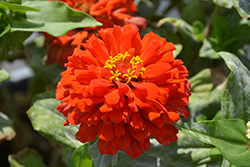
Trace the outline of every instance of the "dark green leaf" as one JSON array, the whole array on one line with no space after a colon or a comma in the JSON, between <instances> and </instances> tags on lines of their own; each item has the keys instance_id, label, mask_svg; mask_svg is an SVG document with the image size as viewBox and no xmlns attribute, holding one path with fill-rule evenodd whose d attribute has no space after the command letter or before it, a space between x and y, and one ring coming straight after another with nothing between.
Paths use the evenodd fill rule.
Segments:
<instances>
[{"instance_id":1,"label":"dark green leaf","mask_svg":"<svg viewBox=\"0 0 250 167\"><path fill-rule=\"evenodd\" d=\"M11 31L31 31L46 32L54 36L61 36L67 33L69 30L77 28L87 27L100 26L101 24L94 19L89 15L85 13L80 11L76 11L72 9L66 4L62 2L58 1L25 1L22 5L38 9L42 12L35 12L29 11L25 13L25 17L21 16L13 17L15 18L10 18L12 28Z\"/></svg>"},{"instance_id":2,"label":"dark green leaf","mask_svg":"<svg viewBox=\"0 0 250 167\"><path fill-rule=\"evenodd\" d=\"M29 149L24 149L19 152L20 153L14 154L9 156L9 163L11 167L34 167L34 164L37 167L46 167L43 162L41 157L33 150Z\"/></svg>"},{"instance_id":3,"label":"dark green leaf","mask_svg":"<svg viewBox=\"0 0 250 167\"><path fill-rule=\"evenodd\" d=\"M231 73L228 78L223 95L221 105L222 114L224 118L239 118L245 120L246 122L250 120L250 73L248 69L244 66L236 56L230 53L226 52L221 52L219 53L225 61L228 67L231 71Z\"/></svg>"},{"instance_id":4,"label":"dark green leaf","mask_svg":"<svg viewBox=\"0 0 250 167\"><path fill-rule=\"evenodd\" d=\"M219 45L220 44L221 44L229 38L230 34L229 25L227 21L224 17L220 16L221 15L212 14L213 25L214 29L213 29L214 31L215 37L217 40Z\"/></svg>"},{"instance_id":5,"label":"dark green leaf","mask_svg":"<svg viewBox=\"0 0 250 167\"><path fill-rule=\"evenodd\" d=\"M74 151L72 158L72 163L71 167L92 167L93 165L93 161L89 154L88 148L89 150L89 144L85 144L81 146Z\"/></svg>"},{"instance_id":6,"label":"dark green leaf","mask_svg":"<svg viewBox=\"0 0 250 167\"><path fill-rule=\"evenodd\" d=\"M97 141L89 147L89 153L93 160L94 164L95 167L102 167L115 166L117 163L118 153L113 156L108 154L102 154L99 152L98 145L97 146L98 141Z\"/></svg>"},{"instance_id":7,"label":"dark green leaf","mask_svg":"<svg viewBox=\"0 0 250 167\"><path fill-rule=\"evenodd\" d=\"M211 144L217 147L220 151L223 156L229 161L237 166L248 166L249 164L249 160L250 152L249 148L248 141L245 136L246 134L246 126L244 121L240 119L229 119L231 120L206 121L195 123L186 123L185 122L183 131L192 135L201 141L208 144Z\"/></svg>"},{"instance_id":8,"label":"dark green leaf","mask_svg":"<svg viewBox=\"0 0 250 167\"><path fill-rule=\"evenodd\" d=\"M0 72L0 82L2 82L6 80L10 79L10 75L3 69L1 69Z\"/></svg>"},{"instance_id":9,"label":"dark green leaf","mask_svg":"<svg viewBox=\"0 0 250 167\"><path fill-rule=\"evenodd\" d=\"M0 5L4 5L5 6L10 10L20 12L34 11L38 11L37 12L40 10L33 8L21 5L8 3L2 2L0 2Z\"/></svg>"},{"instance_id":10,"label":"dark green leaf","mask_svg":"<svg viewBox=\"0 0 250 167\"><path fill-rule=\"evenodd\" d=\"M75 134L78 130L78 126L63 126L63 124L66 119L65 117L56 110L56 108L60 103L61 102L57 100L52 98L48 98L48 99L39 100L35 102L33 106L28 110L28 116L31 121L33 128L36 130L45 137L50 140L64 145L72 148L76 148L82 145L82 143L75 138Z\"/></svg>"},{"instance_id":11,"label":"dark green leaf","mask_svg":"<svg viewBox=\"0 0 250 167\"><path fill-rule=\"evenodd\" d=\"M15 136L16 134L13 128L13 124L12 120L9 119L8 116L7 116L1 112L0 113L0 141L5 140L12 140Z\"/></svg>"},{"instance_id":12,"label":"dark green leaf","mask_svg":"<svg viewBox=\"0 0 250 167\"><path fill-rule=\"evenodd\" d=\"M0 34L0 38L11 30L11 28L10 24L8 20L3 20L1 24L0 22L0 32L1 30ZM1 22L1 17L0 20ZM1 16L1 12L0 14Z\"/></svg>"}]
</instances>

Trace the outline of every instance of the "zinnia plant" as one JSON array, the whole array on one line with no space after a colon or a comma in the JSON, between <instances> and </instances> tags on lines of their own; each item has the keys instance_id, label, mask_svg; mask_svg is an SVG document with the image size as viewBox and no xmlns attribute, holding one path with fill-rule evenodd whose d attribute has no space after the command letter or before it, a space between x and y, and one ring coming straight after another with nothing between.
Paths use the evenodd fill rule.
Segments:
<instances>
[{"instance_id":1,"label":"zinnia plant","mask_svg":"<svg viewBox=\"0 0 250 167\"><path fill-rule=\"evenodd\" d=\"M127 24L133 23L141 29L146 29L147 22L145 18L137 16L132 16L128 13L135 13L137 10L133 0L83 0L79 1L71 0L60 0L66 3L73 9L82 11L89 14L96 20L103 24L101 27L89 27L71 30L66 35L59 37L54 37L48 34L44 34L47 39L47 42L50 48L45 58L46 63L50 64L56 62L59 64L67 63L67 57L72 55L73 51L75 47L81 48L81 43L87 39L93 34L97 34L97 31L102 28L113 27L113 24L123 26Z\"/></svg>"},{"instance_id":2,"label":"zinnia plant","mask_svg":"<svg viewBox=\"0 0 250 167\"><path fill-rule=\"evenodd\" d=\"M84 50L76 48L72 56L68 57L67 70L61 73L62 77L57 86L56 98L62 102L56 109L67 117L65 125L69 124L74 125L80 124L79 130L76 134L76 138L84 143L94 141L98 135L98 145L99 151L103 154L109 154L113 155L117 153L119 149L123 150L133 158L139 156L144 150L148 150L150 146L150 136L154 137L160 144L167 145L177 140L178 129L172 124L179 120L182 114L186 119L189 115L189 111L184 107L188 105L188 99L190 95L190 84L187 79L188 72L182 61L174 59L173 54L175 47L172 43L151 32L147 34L141 39L138 29L131 25L127 25L123 27L117 26L113 28L100 29L99 33L100 39L94 35L85 43L81 45L86 49Z\"/></svg>"}]
</instances>

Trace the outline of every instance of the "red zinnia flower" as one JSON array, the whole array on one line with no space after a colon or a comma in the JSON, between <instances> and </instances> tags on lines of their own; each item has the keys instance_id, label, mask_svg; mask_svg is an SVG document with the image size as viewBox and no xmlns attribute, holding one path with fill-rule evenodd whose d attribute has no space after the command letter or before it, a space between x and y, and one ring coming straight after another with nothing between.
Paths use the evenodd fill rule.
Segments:
<instances>
[{"instance_id":1,"label":"red zinnia flower","mask_svg":"<svg viewBox=\"0 0 250 167\"><path fill-rule=\"evenodd\" d=\"M186 119L189 115L189 111L184 108L188 105L188 98L190 95L190 84L187 79L188 72L182 61L173 59L173 51L176 47L170 42L166 42L166 40L151 32L141 39L138 30L128 25L122 28L118 26L100 30L99 34L102 40L93 35L83 46L86 50L75 49L73 55L68 58L67 70L63 72L61 80L58 84L56 94L56 98L62 102L56 109L68 118L64 125L71 124L80 124L79 130L76 134L76 138L82 142L89 142L95 140L97 135L99 137L98 146L101 153L115 155L119 149L123 150L133 158L135 158L141 154L143 150L148 150L150 146L149 135L153 137L161 144L166 145L177 140L177 136L178 130L172 125L183 115Z\"/></svg>"},{"instance_id":2,"label":"red zinnia flower","mask_svg":"<svg viewBox=\"0 0 250 167\"><path fill-rule=\"evenodd\" d=\"M50 46L50 48L45 59L48 64L56 62L59 64L67 62L67 57L72 55L73 51L76 47L80 48L81 43L90 37L93 33L97 33L101 28L113 27L113 24L123 26L127 24L132 23L139 27L141 29L145 29L147 24L146 19L141 17L133 17L127 13L134 13L137 9L132 0L80 0L82 1L76 0L60 0L66 3L71 7L76 10L80 10L89 14L104 25L100 27L94 27L82 29L78 29L69 31L66 35L59 37L54 37L50 35L46 34L47 42Z\"/></svg>"}]
</instances>

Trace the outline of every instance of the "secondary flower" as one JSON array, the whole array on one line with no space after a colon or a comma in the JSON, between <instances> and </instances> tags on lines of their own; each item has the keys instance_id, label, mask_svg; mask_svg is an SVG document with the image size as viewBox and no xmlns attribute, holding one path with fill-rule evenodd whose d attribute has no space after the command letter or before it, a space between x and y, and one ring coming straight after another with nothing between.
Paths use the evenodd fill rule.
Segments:
<instances>
[{"instance_id":1,"label":"secondary flower","mask_svg":"<svg viewBox=\"0 0 250 167\"><path fill-rule=\"evenodd\" d=\"M177 122L182 114L186 119L189 115L189 111L184 107L188 105L188 99L190 95L190 84L187 79L188 72L182 61L174 59L172 50L175 50L175 46L171 43L151 32L147 34L142 40L138 31L133 26L127 25L123 27L115 26L112 28L102 29L99 31L100 39L93 35L86 43L82 44L86 50L76 48L72 56L68 57L67 69L62 73L62 77L57 87L56 94L56 98L62 102L56 109L67 117L65 125L69 124L73 125L80 124L79 130L76 134L76 138L83 143L93 141L98 135L98 148L101 153L115 155L119 149L123 150L133 158L137 157L145 150L149 149L150 145L149 137L150 135L163 145L167 145L177 140L177 135L178 131L172 123Z\"/></svg>"},{"instance_id":2,"label":"secondary flower","mask_svg":"<svg viewBox=\"0 0 250 167\"><path fill-rule=\"evenodd\" d=\"M128 15L130 13L134 13L137 9L132 0L60 0L63 2L67 3L71 8L85 12L89 14L104 25L100 27L94 27L82 29L77 29L70 31L65 35L60 37L54 37L50 35L46 34L47 42L50 48L45 58L46 63L50 64L56 62L60 64L67 62L67 57L72 55L74 48L78 47L79 48L81 47L81 43L90 37L93 33L97 33L101 28L113 27L113 24L123 26L127 24L133 23L141 29L145 29L147 24L146 19L141 17Z\"/></svg>"}]
</instances>

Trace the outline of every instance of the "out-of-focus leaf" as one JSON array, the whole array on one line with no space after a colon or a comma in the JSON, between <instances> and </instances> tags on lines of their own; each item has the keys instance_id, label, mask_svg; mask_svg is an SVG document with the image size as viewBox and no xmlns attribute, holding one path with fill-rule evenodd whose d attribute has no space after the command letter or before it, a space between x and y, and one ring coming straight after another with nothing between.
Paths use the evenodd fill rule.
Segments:
<instances>
[{"instance_id":1,"label":"out-of-focus leaf","mask_svg":"<svg viewBox=\"0 0 250 167\"><path fill-rule=\"evenodd\" d=\"M211 38L206 38L203 40L203 44L199 52L199 56L203 58L218 59L220 59L220 57L218 53L219 52L225 50L225 49L219 46L218 42L215 38L209 37Z\"/></svg>"},{"instance_id":2,"label":"out-of-focus leaf","mask_svg":"<svg viewBox=\"0 0 250 167\"><path fill-rule=\"evenodd\" d=\"M42 93L36 94L37 95L33 96L32 101L33 104L35 101L44 99L49 98L57 98L55 96L56 92L54 91L47 91Z\"/></svg>"},{"instance_id":3,"label":"out-of-focus leaf","mask_svg":"<svg viewBox=\"0 0 250 167\"><path fill-rule=\"evenodd\" d=\"M230 119L228 120L218 120L206 121L195 123L184 123L184 127L183 131L195 137L202 142L216 146L220 151L223 156L230 162L236 165L237 166L249 166L249 158L250 154L249 145L248 141L245 136L246 134L246 126L244 121L240 119Z\"/></svg>"},{"instance_id":4,"label":"out-of-focus leaf","mask_svg":"<svg viewBox=\"0 0 250 167\"><path fill-rule=\"evenodd\" d=\"M9 49L8 41L4 38L0 38L0 61L6 59L8 55Z\"/></svg>"},{"instance_id":5,"label":"out-of-focus leaf","mask_svg":"<svg viewBox=\"0 0 250 167\"><path fill-rule=\"evenodd\" d=\"M61 36L67 33L69 30L77 28L98 26L102 25L89 15L85 13L80 11L76 11L72 9L66 4L62 2L58 1L25 1L22 5L41 10L38 12L28 11L25 13L25 17L21 16L17 16L10 19L11 25L12 26L11 31L27 31L31 32L35 31L42 32L46 32L54 36Z\"/></svg>"},{"instance_id":6,"label":"out-of-focus leaf","mask_svg":"<svg viewBox=\"0 0 250 167\"><path fill-rule=\"evenodd\" d=\"M239 0L239 5L244 11L245 12L249 15L250 15L250 1L248 0Z\"/></svg>"},{"instance_id":7,"label":"out-of-focus leaf","mask_svg":"<svg viewBox=\"0 0 250 167\"><path fill-rule=\"evenodd\" d=\"M159 4L159 0L139 0L139 4L137 6L139 13L140 11L140 16L147 17L151 15L155 14L155 13L158 8L160 3Z\"/></svg>"},{"instance_id":8,"label":"out-of-focus leaf","mask_svg":"<svg viewBox=\"0 0 250 167\"><path fill-rule=\"evenodd\" d=\"M102 154L99 152L98 145L97 146L98 141L95 142L95 143L90 146L89 147L89 153L92 158L93 162L95 167L100 167L115 166L117 163L118 154L112 155L114 156L107 154Z\"/></svg>"},{"instance_id":9,"label":"out-of-focus leaf","mask_svg":"<svg viewBox=\"0 0 250 167\"><path fill-rule=\"evenodd\" d=\"M9 119L8 116L7 116L1 112L0 113L0 143L3 140L12 140L15 136L16 134L13 128L13 124L12 120Z\"/></svg>"},{"instance_id":10,"label":"out-of-focus leaf","mask_svg":"<svg viewBox=\"0 0 250 167\"><path fill-rule=\"evenodd\" d=\"M38 13L39 10L35 8L33 8L26 6L15 4L10 3L0 2L0 5L4 5L5 6L10 10L18 12L22 12L33 11L37 11Z\"/></svg>"},{"instance_id":11,"label":"out-of-focus leaf","mask_svg":"<svg viewBox=\"0 0 250 167\"><path fill-rule=\"evenodd\" d=\"M235 5L237 5L238 1L239 0L213 0L215 4L220 6L223 7L227 8L231 8Z\"/></svg>"},{"instance_id":12,"label":"out-of-focus leaf","mask_svg":"<svg viewBox=\"0 0 250 167\"><path fill-rule=\"evenodd\" d=\"M201 5L199 0L193 0L189 2L184 8L182 12L182 14L181 18L187 22L187 23L192 24L197 21L202 22L204 23L205 21L205 15L203 11L202 10ZM193 14L190 14L191 13Z\"/></svg>"},{"instance_id":13,"label":"out-of-focus leaf","mask_svg":"<svg viewBox=\"0 0 250 167\"><path fill-rule=\"evenodd\" d=\"M193 28L194 33L196 37L199 41L203 41L204 37L204 29L205 27L202 22L201 22L197 20L198 21L193 22L192 26Z\"/></svg>"},{"instance_id":14,"label":"out-of-focus leaf","mask_svg":"<svg viewBox=\"0 0 250 167\"><path fill-rule=\"evenodd\" d=\"M190 117L191 120L194 121L197 119L196 117L202 114L208 119L212 119L220 108L221 108L221 99L226 78L222 72L218 70L214 69L204 69L195 75L191 78L188 80L191 82L191 86L192 96L190 96L189 105L189 109L191 114Z\"/></svg>"},{"instance_id":15,"label":"out-of-focus leaf","mask_svg":"<svg viewBox=\"0 0 250 167\"><path fill-rule=\"evenodd\" d=\"M1 69L0 72L0 82L2 82L6 80L10 79L11 76L5 71L7 70Z\"/></svg>"},{"instance_id":16,"label":"out-of-focus leaf","mask_svg":"<svg viewBox=\"0 0 250 167\"><path fill-rule=\"evenodd\" d=\"M28 116L31 121L33 128L36 130L45 137L50 140L61 144L72 148L76 148L82 145L82 143L75 138L75 134L78 130L77 126L64 126L63 123L65 122L66 118L56 110L56 108L60 103L61 102L57 100L52 98L48 98L48 99L39 100L34 103L32 107L29 108L28 112Z\"/></svg>"},{"instance_id":17,"label":"out-of-focus leaf","mask_svg":"<svg viewBox=\"0 0 250 167\"><path fill-rule=\"evenodd\" d=\"M66 165L67 167L71 167L72 161L72 157L74 149L67 147L66 146L63 152L63 158L62 156L63 161Z\"/></svg>"},{"instance_id":18,"label":"out-of-focus leaf","mask_svg":"<svg viewBox=\"0 0 250 167\"><path fill-rule=\"evenodd\" d=\"M212 82L212 70L207 68L208 69L204 69L200 71L200 72L193 76L194 77L189 78L189 82L191 83L191 89L192 89L197 86L201 84L210 83Z\"/></svg>"},{"instance_id":19,"label":"out-of-focus leaf","mask_svg":"<svg viewBox=\"0 0 250 167\"><path fill-rule=\"evenodd\" d=\"M30 149L25 148L16 154L10 155L9 154L8 160L9 158L9 163L11 167L35 167L33 166L40 167L46 167L43 162L41 157L34 151Z\"/></svg>"},{"instance_id":20,"label":"out-of-focus leaf","mask_svg":"<svg viewBox=\"0 0 250 167\"><path fill-rule=\"evenodd\" d=\"M250 73L248 69L244 66L236 56L230 53L226 52L221 52L219 53L225 61L228 67L231 71L231 73L228 78L223 94L221 106L222 105L221 111L222 109L222 114L224 118L239 118L245 120L246 122L250 120Z\"/></svg>"},{"instance_id":21,"label":"out-of-focus leaf","mask_svg":"<svg viewBox=\"0 0 250 167\"><path fill-rule=\"evenodd\" d=\"M170 24L176 27L177 27L178 31L182 34L183 38L190 38L195 41L199 41L198 40L195 35L193 29L194 28L182 19L174 18L165 18L161 19L157 24L157 27L159 27L166 23Z\"/></svg>"},{"instance_id":22,"label":"out-of-focus leaf","mask_svg":"<svg viewBox=\"0 0 250 167\"><path fill-rule=\"evenodd\" d=\"M236 166L235 165L231 163L227 160L224 158L222 162L221 167L238 167Z\"/></svg>"},{"instance_id":23,"label":"out-of-focus leaf","mask_svg":"<svg viewBox=\"0 0 250 167\"><path fill-rule=\"evenodd\" d=\"M72 158L72 162L71 167L93 167L93 161L89 154L88 148L89 150L89 144L85 144L81 146L74 151Z\"/></svg>"},{"instance_id":24,"label":"out-of-focus leaf","mask_svg":"<svg viewBox=\"0 0 250 167\"><path fill-rule=\"evenodd\" d=\"M0 14L0 22L1 20L0 25L0 38L11 30L11 27L9 21L7 19L3 18L5 14L1 13Z\"/></svg>"},{"instance_id":25,"label":"out-of-focus leaf","mask_svg":"<svg viewBox=\"0 0 250 167\"><path fill-rule=\"evenodd\" d=\"M219 44L223 44L221 43L225 41L225 40L229 38L230 34L229 25L227 21L224 17L220 16L221 15L212 14L213 26L215 28L213 28L215 36Z\"/></svg>"},{"instance_id":26,"label":"out-of-focus leaf","mask_svg":"<svg viewBox=\"0 0 250 167\"><path fill-rule=\"evenodd\" d=\"M173 51L174 57L175 58L179 55L182 50L182 48L183 48L181 44L175 44L176 50Z\"/></svg>"}]
</instances>

